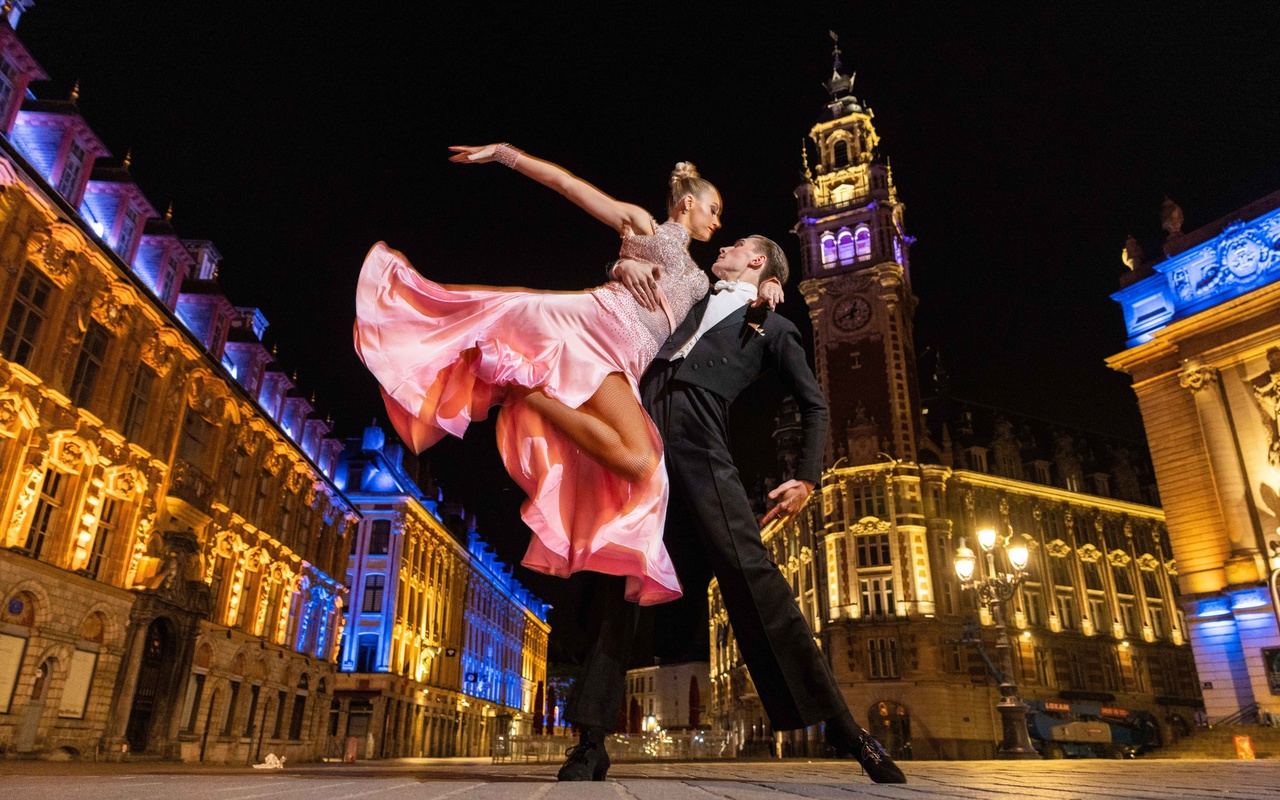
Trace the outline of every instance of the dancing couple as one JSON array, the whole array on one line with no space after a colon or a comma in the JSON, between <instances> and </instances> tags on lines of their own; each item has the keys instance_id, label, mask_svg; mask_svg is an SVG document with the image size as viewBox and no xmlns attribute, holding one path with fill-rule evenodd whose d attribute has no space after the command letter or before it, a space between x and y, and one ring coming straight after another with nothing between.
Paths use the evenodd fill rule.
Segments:
<instances>
[{"instance_id":1,"label":"dancing couple","mask_svg":"<svg viewBox=\"0 0 1280 800\"><path fill-rule=\"evenodd\" d=\"M640 607L670 602L687 589L704 594L710 573L716 575L735 636L774 730L790 730L823 723L827 742L840 755L852 755L876 783L906 781L883 747L853 720L785 578L771 561L728 446L728 408L742 390L766 372L776 372L801 407L803 448L796 477L773 490L767 520L799 510L820 478L828 414L795 325L771 311L789 274L786 257L775 242L754 234L721 249L711 271L719 280L713 285L687 252L690 238L706 241L720 228L722 197L687 161L670 174L666 221L660 225L640 207L618 201L560 167L505 144L451 147L455 163L498 162L555 190L622 235L620 255L604 285L578 293L435 284L419 275L402 255L378 243L366 257L357 288L356 350L380 384L392 425L417 453L449 434L461 437L470 423L498 404L497 441L505 467L527 495L521 515L534 534L522 563L533 570L562 577L586 571L592 636L565 713L581 734L559 773L559 780L604 780L610 764L604 741L619 715Z\"/></svg>"}]
</instances>

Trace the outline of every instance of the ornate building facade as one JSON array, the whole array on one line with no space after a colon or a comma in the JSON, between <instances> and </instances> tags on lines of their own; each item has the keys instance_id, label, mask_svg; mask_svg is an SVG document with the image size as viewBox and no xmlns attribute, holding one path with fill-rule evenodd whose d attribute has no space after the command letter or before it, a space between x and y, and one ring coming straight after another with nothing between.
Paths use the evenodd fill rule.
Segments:
<instances>
[{"instance_id":1,"label":"ornate building facade","mask_svg":"<svg viewBox=\"0 0 1280 800\"><path fill-rule=\"evenodd\" d=\"M636 733L660 730L668 731L697 729L706 723L707 695L710 686L708 661L693 661L677 663L663 663L628 670L626 674L624 710L628 724L618 727L619 732Z\"/></svg>"},{"instance_id":2,"label":"ornate building facade","mask_svg":"<svg viewBox=\"0 0 1280 800\"><path fill-rule=\"evenodd\" d=\"M1167 237L1158 255L1145 258L1140 244L1131 237L1125 248L1125 262L1130 268L1114 298L1123 308L1129 348L1108 360L1112 367L1131 375L1151 447L1174 554L1178 557L1181 598L1210 721L1232 718L1254 721L1264 714L1280 715L1280 502L1280 424L1280 318L1276 311L1280 288L1280 195L1279 191L1193 232L1182 233L1182 210L1167 200L1162 215Z\"/></svg>"},{"instance_id":3,"label":"ornate building facade","mask_svg":"<svg viewBox=\"0 0 1280 800\"><path fill-rule=\"evenodd\" d=\"M335 754L350 737L363 757L420 757L488 755L495 736L530 732L535 703L545 692L548 629L545 604L529 594L485 545L459 508L441 502L439 492L418 477L418 461L398 443L388 443L381 428L369 427L361 440L350 442L339 467L338 483L363 515L346 580L353 592L330 733Z\"/></svg>"},{"instance_id":4,"label":"ornate building facade","mask_svg":"<svg viewBox=\"0 0 1280 800\"><path fill-rule=\"evenodd\" d=\"M1188 727L1199 701L1173 578L1178 574L1141 448L953 400L939 372L937 397L921 402L917 385L908 235L888 164L879 157L871 110L851 94L852 81L836 63L826 112L810 133L818 158L798 190L803 276L801 284L815 332L815 369L833 411L827 470L813 500L798 514L761 531L826 655L854 716L900 757L991 758L999 732L996 683L983 658L993 642L988 614L961 592L951 559L960 541L987 527L1026 541L1032 553L1029 579L1012 601L1016 676L1026 698L1054 703L1091 702L1116 716L1150 718L1167 740ZM820 754L821 733L816 728L773 738L713 583L710 591L712 716L748 753L780 745L784 752ZM781 478L790 478L800 424L786 410L776 430Z\"/></svg>"},{"instance_id":5,"label":"ornate building facade","mask_svg":"<svg viewBox=\"0 0 1280 800\"><path fill-rule=\"evenodd\" d=\"M331 480L341 445L261 344L266 321L256 309L234 307L217 287L218 253L211 243L178 238L167 215L160 216L129 175L129 157L117 163L77 110L75 90L67 100L35 99L26 86L46 77L12 29L17 14L7 3L0 32L0 460L0 751L22 755L143 753L188 760L245 762L269 751L299 760L316 756L335 672L345 593L340 582L358 514Z\"/></svg>"}]
</instances>

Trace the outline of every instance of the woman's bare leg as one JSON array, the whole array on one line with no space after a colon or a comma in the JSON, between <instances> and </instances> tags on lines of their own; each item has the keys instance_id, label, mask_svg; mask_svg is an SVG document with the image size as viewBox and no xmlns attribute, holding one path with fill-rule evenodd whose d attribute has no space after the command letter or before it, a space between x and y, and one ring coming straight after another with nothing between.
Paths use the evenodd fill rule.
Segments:
<instances>
[{"instance_id":1,"label":"woman's bare leg","mask_svg":"<svg viewBox=\"0 0 1280 800\"><path fill-rule=\"evenodd\" d=\"M623 480L637 482L648 477L658 466L660 455L654 444L645 412L634 396L629 384L620 372L608 375L594 394L576 410L536 389L524 395L520 400L541 415L592 459Z\"/></svg>"}]
</instances>

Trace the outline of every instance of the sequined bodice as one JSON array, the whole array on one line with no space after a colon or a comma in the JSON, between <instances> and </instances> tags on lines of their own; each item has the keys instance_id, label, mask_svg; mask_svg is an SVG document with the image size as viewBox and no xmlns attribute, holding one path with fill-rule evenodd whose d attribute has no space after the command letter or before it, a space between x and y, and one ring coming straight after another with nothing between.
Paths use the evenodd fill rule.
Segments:
<instances>
[{"instance_id":1,"label":"sequined bodice","mask_svg":"<svg viewBox=\"0 0 1280 800\"><path fill-rule=\"evenodd\" d=\"M619 256L659 264L661 274L658 283L665 296L675 324L679 324L694 306L710 289L710 281L687 252L689 234L681 224L669 221L657 227L653 235L635 235L624 238ZM673 330L664 310L647 311L640 306L627 288L614 280L592 291L598 299L614 314L623 327L623 332L641 348L647 361L653 358Z\"/></svg>"}]
</instances>

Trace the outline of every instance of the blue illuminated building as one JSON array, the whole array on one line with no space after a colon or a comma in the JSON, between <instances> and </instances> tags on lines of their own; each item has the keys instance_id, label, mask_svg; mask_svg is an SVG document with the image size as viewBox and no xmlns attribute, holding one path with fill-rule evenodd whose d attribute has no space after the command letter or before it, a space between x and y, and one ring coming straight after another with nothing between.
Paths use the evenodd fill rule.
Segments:
<instances>
[{"instance_id":1,"label":"blue illuminated building","mask_svg":"<svg viewBox=\"0 0 1280 800\"><path fill-rule=\"evenodd\" d=\"M335 711L339 735L356 739L364 757L416 757L488 755L494 737L530 730L535 699L546 679L547 606L522 587L482 540L462 508L445 502L416 458L377 426L371 426L342 453L336 482L363 514L347 577L352 599L342 657Z\"/></svg>"},{"instance_id":2,"label":"blue illuminated building","mask_svg":"<svg viewBox=\"0 0 1280 800\"><path fill-rule=\"evenodd\" d=\"M219 253L208 240L183 238L132 177L130 154L116 158L79 110L79 87L54 93L39 85L48 78L13 28L32 2L6 2L0 18L0 249L8 260L0 278L0 455L0 590L0 752L39 757L99 754L245 764L271 751L294 762L321 757L327 749L326 731L347 599L341 583L359 516L332 480L342 443L261 340L268 323L256 308L234 306L217 281Z\"/></svg>"},{"instance_id":3,"label":"blue illuminated building","mask_svg":"<svg viewBox=\"0 0 1280 800\"><path fill-rule=\"evenodd\" d=\"M1108 360L1112 367L1131 375L1144 419L1176 564L1183 608L1210 721L1275 719L1280 713L1280 590L1280 356L1280 192L1276 192L1194 231L1182 232L1182 210L1168 200L1161 211L1166 238L1153 258L1133 236L1126 244L1124 260L1131 270L1113 297L1123 308L1129 348Z\"/></svg>"}]
</instances>

